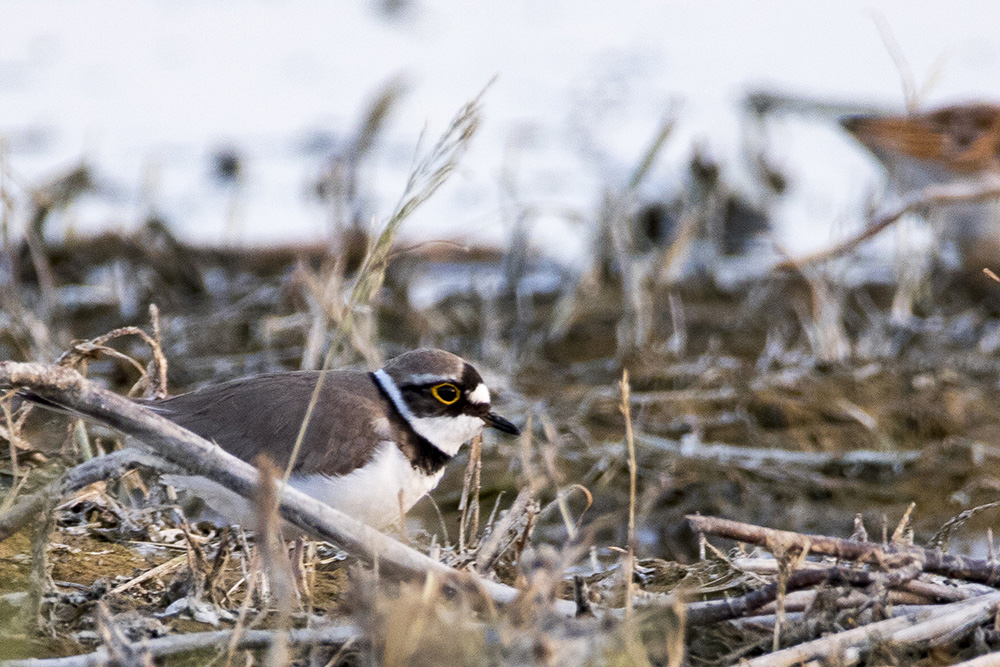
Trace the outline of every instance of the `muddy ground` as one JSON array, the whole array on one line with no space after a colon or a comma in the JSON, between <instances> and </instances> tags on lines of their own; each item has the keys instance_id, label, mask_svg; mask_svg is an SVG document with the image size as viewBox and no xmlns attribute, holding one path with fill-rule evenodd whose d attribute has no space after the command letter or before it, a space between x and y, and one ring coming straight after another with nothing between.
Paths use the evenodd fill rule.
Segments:
<instances>
[{"instance_id":1,"label":"muddy ground","mask_svg":"<svg viewBox=\"0 0 1000 667\"><path fill-rule=\"evenodd\" d=\"M370 367L372 351L384 358L421 345L441 347L477 361L505 415L528 427L522 440L488 437L482 450L481 525L529 485L540 503L530 547L586 543L566 572L591 577L595 585L618 566L628 542L629 472L619 381L628 370L637 461L636 554L646 573L636 583L649 592L671 591L681 579L697 579L699 545L683 517L698 512L787 530L848 537L859 514L874 540L893 530L912 502L912 541L926 545L953 516L997 499L1000 450L1000 325L991 284L942 270L929 276L908 322L892 322L893 285L870 282L851 288L818 284L795 272L771 273L722 290L708 277L644 283L639 307L624 289L620 267L598 265L584 277L556 273L550 289L522 289L532 274L553 270L536 262L496 288L455 290L412 304L419 276L495 275L509 258L491 250L467 251L431 246L394 258L372 309L366 349L347 344L331 362L336 367ZM316 339L317 286L350 280L357 263L335 246L247 251L189 249L154 222L136 236L74 240L45 247L43 271L26 244L8 244L0 350L3 359L53 361L73 345L126 325L150 329L148 303L158 305L161 344L169 364L169 390L175 394L209 382L270 370L297 369ZM244 580L253 546L208 524L184 524L153 474L140 473L85 490L58 508L46 558L52 582L44 586L41 627L25 622L20 595L32 588L32 541L45 533L33 525L0 544L0 632L11 639L0 646L0 658L65 655L91 650L99 637L94 608L101 599L133 639L230 625L244 603L258 623L267 624L266 599L246 596ZM389 633L399 620L366 604L364 579L352 558L323 546L303 560L304 597L295 623L317 618L365 619ZM26 494L81 458L80 434L66 417L34 409L0 468L2 492ZM459 507L467 454L460 455L435 493L412 511L402 539L458 561ZM89 348L81 369L117 392L133 391L141 373L124 360ZM731 637L688 639L689 664L724 664L768 638ZM987 537L999 510L986 508L947 536L950 550L985 558L993 552ZM107 345L146 366L151 348L136 336L123 336ZM96 451L117 448L115 433L89 425L89 447ZM211 605L204 610L162 614L193 590ZM508 553L492 574L511 585L518 581L517 557ZM454 646L456 663L483 660L481 640ZM173 559L177 567L119 592L113 589ZM655 664L659 640L640 633ZM971 650L967 641L949 648L946 660ZM364 662L365 648L336 658ZM375 651L388 663L389 640ZM418 652L397 663L421 664ZM723 552L736 545L713 539ZM735 580L732 595L749 584ZM622 594L608 589L606 602Z\"/></svg>"}]
</instances>

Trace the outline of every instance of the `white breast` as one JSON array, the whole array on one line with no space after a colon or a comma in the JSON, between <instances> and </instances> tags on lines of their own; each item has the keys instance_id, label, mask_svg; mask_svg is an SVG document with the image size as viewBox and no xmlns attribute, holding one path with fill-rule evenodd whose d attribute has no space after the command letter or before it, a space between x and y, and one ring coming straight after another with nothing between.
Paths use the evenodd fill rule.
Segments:
<instances>
[{"instance_id":1,"label":"white breast","mask_svg":"<svg viewBox=\"0 0 1000 667\"><path fill-rule=\"evenodd\" d=\"M293 487L343 512L376 528L382 528L400 520L401 512L406 512L422 497L437 486L443 474L443 469L429 476L414 468L394 443L386 441L380 444L377 452L367 465L345 476L335 477L317 474L305 475L292 475L289 481ZM250 526L249 522L254 510L251 503L234 492L204 477L183 475L163 475L163 481L201 497L209 507L230 523Z\"/></svg>"},{"instance_id":2,"label":"white breast","mask_svg":"<svg viewBox=\"0 0 1000 667\"><path fill-rule=\"evenodd\" d=\"M380 528L396 522L422 497L437 486L443 474L443 469L429 476L414 468L394 443L382 442L374 458L365 466L345 476L335 477L315 474L290 477L291 485L309 495L353 517Z\"/></svg>"}]
</instances>

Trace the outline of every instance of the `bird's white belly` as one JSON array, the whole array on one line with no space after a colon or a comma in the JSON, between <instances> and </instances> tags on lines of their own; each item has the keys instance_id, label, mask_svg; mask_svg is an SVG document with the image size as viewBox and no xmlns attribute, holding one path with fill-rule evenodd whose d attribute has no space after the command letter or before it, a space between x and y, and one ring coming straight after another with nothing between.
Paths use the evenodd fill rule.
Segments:
<instances>
[{"instance_id":1,"label":"bird's white belly","mask_svg":"<svg viewBox=\"0 0 1000 667\"><path fill-rule=\"evenodd\" d=\"M299 490L355 518L376 527L383 527L397 521L422 497L437 486L443 474L443 469L432 475L427 475L413 466L394 443L383 442L373 459L365 466L345 476L337 477L316 474L291 477L290 484Z\"/></svg>"},{"instance_id":2,"label":"bird's white belly","mask_svg":"<svg viewBox=\"0 0 1000 667\"><path fill-rule=\"evenodd\" d=\"M319 474L292 475L289 481L294 488L356 519L378 528L394 523L421 498L438 485L443 473L443 469L429 476L414 468L394 443L383 441L374 457L363 467L347 475L334 477ZM246 524L252 521L254 509L249 501L217 483L200 476L164 475L163 481L201 497L209 507L232 524Z\"/></svg>"}]
</instances>

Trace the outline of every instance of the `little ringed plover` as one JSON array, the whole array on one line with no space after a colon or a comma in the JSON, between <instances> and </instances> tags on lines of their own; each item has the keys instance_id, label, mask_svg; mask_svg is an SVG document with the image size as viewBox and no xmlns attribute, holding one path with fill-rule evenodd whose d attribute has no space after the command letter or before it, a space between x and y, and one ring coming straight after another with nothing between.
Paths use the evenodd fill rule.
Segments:
<instances>
[{"instance_id":1,"label":"little ringed plover","mask_svg":"<svg viewBox=\"0 0 1000 667\"><path fill-rule=\"evenodd\" d=\"M373 373L337 370L272 373L221 383L182 395L148 403L148 407L249 463L263 453L281 468L286 468L319 377L324 375L317 400L288 481L294 487L374 527L390 525L437 485L449 460L486 425L516 436L520 429L491 410L490 393L476 369L457 355L435 349L419 349L396 357ZM239 524L251 510L248 501L218 484L199 476L167 475L165 481L200 496L208 506L228 520Z\"/></svg>"}]
</instances>

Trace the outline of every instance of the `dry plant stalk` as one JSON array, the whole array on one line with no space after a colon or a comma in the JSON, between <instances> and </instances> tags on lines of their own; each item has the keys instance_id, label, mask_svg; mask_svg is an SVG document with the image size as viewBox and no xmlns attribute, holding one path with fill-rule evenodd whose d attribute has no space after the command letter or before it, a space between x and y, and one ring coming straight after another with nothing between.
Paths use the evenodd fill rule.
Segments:
<instances>
[{"instance_id":1,"label":"dry plant stalk","mask_svg":"<svg viewBox=\"0 0 1000 667\"><path fill-rule=\"evenodd\" d=\"M893 533L890 539L890 544L894 546L907 546L905 538L910 526L912 511L916 508L916 503L911 501L904 512Z\"/></svg>"},{"instance_id":2,"label":"dry plant stalk","mask_svg":"<svg viewBox=\"0 0 1000 667\"><path fill-rule=\"evenodd\" d=\"M459 553L463 553L467 545L471 546L476 539L478 532L480 513L479 495L481 487L482 454L482 435L476 435L470 444L469 460L463 482L463 488L459 505L460 516L459 535Z\"/></svg>"},{"instance_id":3,"label":"dry plant stalk","mask_svg":"<svg viewBox=\"0 0 1000 667\"><path fill-rule=\"evenodd\" d=\"M361 266L353 289L348 299L344 317L328 354L328 363L342 340L351 333L354 323L354 315L362 308L367 308L383 284L393 242L400 226L419 206L433 195L454 170L479 126L481 118L480 101L492 82L463 107L450 122L448 127L427 155L413 165L406 185L395 210L370 248Z\"/></svg>"},{"instance_id":4,"label":"dry plant stalk","mask_svg":"<svg viewBox=\"0 0 1000 667\"><path fill-rule=\"evenodd\" d=\"M927 548L934 549L946 549L951 533L963 525L974 516L983 511L1000 507L1000 501L977 506L964 511L950 519L936 531L927 544ZM991 528L988 528L988 545L990 553L989 561L995 562L994 546Z\"/></svg>"},{"instance_id":5,"label":"dry plant stalk","mask_svg":"<svg viewBox=\"0 0 1000 667\"><path fill-rule=\"evenodd\" d=\"M49 495L42 509L42 513L31 539L31 569L29 579L29 586L28 609L25 619L27 627L43 628L45 624L41 616L42 602L44 594L53 588L47 554L48 549L55 526L55 513L56 497Z\"/></svg>"},{"instance_id":6,"label":"dry plant stalk","mask_svg":"<svg viewBox=\"0 0 1000 667\"><path fill-rule=\"evenodd\" d=\"M366 254L339 322L338 328L325 356L321 370L328 369L339 352L344 340L350 337L372 366L380 365L381 361L372 341L358 341L355 337L355 313L371 308L371 303L383 284L393 242L402 222L440 187L453 171L479 125L481 117L480 103L485 90L466 104L452 120L449 126L429 153L412 167L405 189L395 210ZM282 489L286 488L323 385L324 377L321 373L314 389L284 473Z\"/></svg>"},{"instance_id":7,"label":"dry plant stalk","mask_svg":"<svg viewBox=\"0 0 1000 667\"><path fill-rule=\"evenodd\" d=\"M628 452L629 482L628 553L626 561L628 567L624 569L625 573L625 604L626 618L631 618L633 609L633 574L635 554L635 516L637 473L634 436L632 425L630 407L630 389L628 372L625 368L620 382L621 398L621 404L620 409L625 419L626 437Z\"/></svg>"},{"instance_id":8,"label":"dry plant stalk","mask_svg":"<svg viewBox=\"0 0 1000 667\"><path fill-rule=\"evenodd\" d=\"M260 475L254 500L255 516L257 522L256 541L269 582L277 615L275 622L276 636L269 648L265 663L271 667L283 667L289 663L287 638L295 596L295 588L291 565L280 532L280 518L277 510L280 498L276 485L276 478L281 472L268 457L260 455L255 463Z\"/></svg>"},{"instance_id":9,"label":"dry plant stalk","mask_svg":"<svg viewBox=\"0 0 1000 667\"><path fill-rule=\"evenodd\" d=\"M534 499L531 485L523 486L514 501L500 520L494 525L492 530L479 546L476 555L475 565L476 571L482 574L488 572L505 552L522 535L522 531L518 530L518 525L523 525L524 530L529 532L534 518L538 513L538 502ZM525 537L521 542L527 542Z\"/></svg>"},{"instance_id":10,"label":"dry plant stalk","mask_svg":"<svg viewBox=\"0 0 1000 667\"><path fill-rule=\"evenodd\" d=\"M561 440L555 425L547 415L540 413L540 419L546 442L539 447L549 480L555 488L556 496L553 502L559 511L570 540L576 540L578 533L579 524L582 519L582 515L574 522L567 500L568 494L578 485L571 485L568 489L563 486L563 477L558 466L558 447ZM589 491L585 490L585 494L589 495Z\"/></svg>"}]
</instances>

